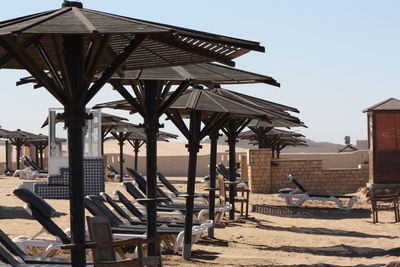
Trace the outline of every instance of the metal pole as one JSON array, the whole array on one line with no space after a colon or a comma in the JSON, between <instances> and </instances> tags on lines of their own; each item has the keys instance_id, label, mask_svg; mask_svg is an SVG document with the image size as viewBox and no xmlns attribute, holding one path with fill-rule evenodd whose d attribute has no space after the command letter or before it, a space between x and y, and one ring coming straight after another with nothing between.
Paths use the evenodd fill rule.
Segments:
<instances>
[{"instance_id":1,"label":"metal pole","mask_svg":"<svg viewBox=\"0 0 400 267\"><path fill-rule=\"evenodd\" d=\"M183 257L186 261L191 259L192 230L193 220L194 194L195 190L196 169L197 163L197 154L200 148L198 136L200 132L201 120L201 111L190 111L190 128L191 138L188 144L189 158L188 175L187 188L186 205L186 209L184 231L184 236Z\"/></svg>"},{"instance_id":2,"label":"metal pole","mask_svg":"<svg viewBox=\"0 0 400 267\"><path fill-rule=\"evenodd\" d=\"M144 86L145 104L147 108L147 116L144 117L144 124L147 142L146 155L147 190L147 198L156 199L157 174L157 136L159 129L159 117L157 114L158 107L156 106L157 94L160 84L156 81L145 81ZM147 238L155 238L157 235L157 202L148 202L147 207ZM160 256L159 245L152 243L148 244L148 256Z\"/></svg>"},{"instance_id":3,"label":"metal pole","mask_svg":"<svg viewBox=\"0 0 400 267\"><path fill-rule=\"evenodd\" d=\"M209 220L215 220L215 201L216 179L216 174L217 152L217 145L218 139L219 133L218 135L218 130L211 132L210 137L211 144L210 147L210 161L209 165L210 171L209 176L210 174L209 187ZM213 238L214 238L214 225L212 225L208 230L208 237Z\"/></svg>"}]
</instances>

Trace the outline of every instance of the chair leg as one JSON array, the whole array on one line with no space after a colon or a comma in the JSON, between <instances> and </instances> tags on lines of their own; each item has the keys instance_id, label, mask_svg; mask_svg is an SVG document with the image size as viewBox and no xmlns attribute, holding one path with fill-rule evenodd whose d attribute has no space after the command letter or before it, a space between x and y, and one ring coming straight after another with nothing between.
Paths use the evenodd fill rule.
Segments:
<instances>
[{"instance_id":1,"label":"chair leg","mask_svg":"<svg viewBox=\"0 0 400 267\"><path fill-rule=\"evenodd\" d=\"M249 202L249 192L247 192L246 205L246 211L245 218L248 218Z\"/></svg>"}]
</instances>

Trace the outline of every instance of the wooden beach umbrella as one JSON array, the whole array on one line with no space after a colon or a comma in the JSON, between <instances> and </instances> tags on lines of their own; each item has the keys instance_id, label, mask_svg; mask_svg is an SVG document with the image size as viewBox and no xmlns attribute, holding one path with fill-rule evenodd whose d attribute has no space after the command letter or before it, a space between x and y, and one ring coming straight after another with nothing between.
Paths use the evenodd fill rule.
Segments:
<instances>
[{"instance_id":1,"label":"wooden beach umbrella","mask_svg":"<svg viewBox=\"0 0 400 267\"><path fill-rule=\"evenodd\" d=\"M194 88L183 92L165 111L168 117L188 140L189 159L186 208L185 223L184 252L184 259L191 259L191 240L192 218L193 209L196 171L197 153L201 147L200 142L204 137L219 129L229 117L242 118L274 118L275 114L264 110L258 109L224 97L215 93L211 90L198 89ZM129 110L136 113L135 107L126 101L116 101L108 103L100 104L97 107L105 107ZM190 118L189 128L184 123L183 118ZM203 122L203 128L200 126Z\"/></svg>"},{"instance_id":2,"label":"wooden beach umbrella","mask_svg":"<svg viewBox=\"0 0 400 267\"><path fill-rule=\"evenodd\" d=\"M265 121L268 124L276 124L283 121L290 123L298 124L302 122L296 117L291 115L289 112L300 112L295 108L291 107L255 97L232 91L217 86L209 90L211 90L217 94L238 102L243 103L251 107L260 109L268 112L274 115L274 120ZM229 173L230 177L229 192L230 204L234 207L235 205L234 200L235 194L235 184L233 183L236 179L236 150L235 148L238 136L249 124L253 120L250 118L232 118L227 120L221 129L226 136L229 147ZM234 220L234 209L232 209L229 214L229 219Z\"/></svg>"},{"instance_id":3,"label":"wooden beach umbrella","mask_svg":"<svg viewBox=\"0 0 400 267\"><path fill-rule=\"evenodd\" d=\"M272 131L276 127L284 127L288 128L299 127L307 127L303 122L299 122L283 120L276 120L272 122L268 122L259 120L252 120L248 125L248 127L254 134L257 138L256 138L260 149L261 148L268 148L268 141L269 133L271 130L273 134L276 134L276 131ZM279 130L282 131L284 130Z\"/></svg>"},{"instance_id":4,"label":"wooden beach umbrella","mask_svg":"<svg viewBox=\"0 0 400 267\"><path fill-rule=\"evenodd\" d=\"M223 84L233 84L264 83L279 86L278 82L270 76L262 75L216 64L210 63L203 63L180 66L138 70L136 71L124 71L124 77L119 77L115 75L111 78L110 82L114 87L128 102L116 101L107 103L103 106L102 104L97 105L96 108L108 107L131 110L132 107L144 117L145 121L151 121L146 119L154 110L158 110L155 115L158 125L158 118L165 110L184 90L187 86L182 86L186 80L191 80L193 84L201 84L213 89L216 85ZM158 86L157 101L150 103L145 102L144 92L147 83L153 83ZM215 167L216 163L211 163L216 159L216 154L210 153L210 174L211 178L210 195L211 200L215 199ZM147 152L147 159L153 166L157 166L156 162L151 155ZM217 140L211 141L211 150L216 151L217 144ZM169 94L172 85L177 85L178 87L173 93ZM213 227L209 231L209 236L213 238ZM214 213L210 212L210 219L214 220ZM214 206L214 202L210 200L210 206ZM130 89L135 93L133 95L129 93ZM151 177L153 174L148 172L147 175ZM131 87L128 90L125 86ZM213 137L219 137L214 134Z\"/></svg>"},{"instance_id":5,"label":"wooden beach umbrella","mask_svg":"<svg viewBox=\"0 0 400 267\"><path fill-rule=\"evenodd\" d=\"M45 87L65 108L65 124L68 129L70 182L70 205L72 242L77 245L72 250L72 262L74 266L85 266L84 239L83 170L83 129L85 119L91 118L85 113L85 106L102 87L115 72L121 76L124 70L172 66L193 63L199 63L216 61L228 65L234 65L233 59L252 50L265 51L259 43L162 24L125 17L83 8L81 2L64 1L61 9L48 11L0 22L0 67L5 68L28 70L41 86ZM145 125L148 136L148 154L153 160L156 156L155 145L158 124L157 111L145 116ZM144 85L146 104L150 107L156 102L158 83L149 81ZM148 236L153 239L156 235L156 208L155 203L148 204ZM156 165L148 161L148 175L149 179L148 198L155 198L156 174ZM149 244L148 255L157 255L155 244ZM186 81L180 86L183 90L187 85ZM31 82L28 80L18 83Z\"/></svg>"},{"instance_id":6,"label":"wooden beach umbrella","mask_svg":"<svg viewBox=\"0 0 400 267\"><path fill-rule=\"evenodd\" d=\"M8 133L4 133L3 132L2 137L8 139L12 145L16 146L16 157L17 169L20 169L20 163L21 149L23 146L31 141L39 140L43 138L41 136L18 129L15 131L9 131Z\"/></svg>"},{"instance_id":7,"label":"wooden beach umbrella","mask_svg":"<svg viewBox=\"0 0 400 267\"><path fill-rule=\"evenodd\" d=\"M11 131L5 129L0 126L0 138L2 138L6 139L5 142L5 168L4 173L7 174L12 172L12 171L9 167L9 144L7 139L3 137L5 135L11 132Z\"/></svg>"},{"instance_id":8,"label":"wooden beach umbrella","mask_svg":"<svg viewBox=\"0 0 400 267\"><path fill-rule=\"evenodd\" d=\"M121 135L122 142L127 141L131 145L134 150L134 169L137 170L138 166L138 156L141 147L145 144L147 139L146 134L143 127L138 126L134 125L137 126L130 129L126 129L128 128L123 129L119 128L123 132L115 132L112 137L105 138L107 139L114 139L119 140ZM159 131L157 141L161 141L168 142L168 139L176 139L178 136L167 132ZM120 153L120 158L122 159L123 154ZM117 135L117 137L114 136ZM121 148L120 151L121 153Z\"/></svg>"},{"instance_id":9,"label":"wooden beach umbrella","mask_svg":"<svg viewBox=\"0 0 400 267\"><path fill-rule=\"evenodd\" d=\"M281 150L287 146L307 146L306 140L302 139L305 135L291 131L287 131L280 129L273 128L261 135L261 130L256 132L252 129L248 131L243 132L237 137L240 139L250 140L251 144L255 144L259 146L259 148L268 148L272 149L273 156L279 157ZM254 130L259 130L257 128Z\"/></svg>"}]
</instances>

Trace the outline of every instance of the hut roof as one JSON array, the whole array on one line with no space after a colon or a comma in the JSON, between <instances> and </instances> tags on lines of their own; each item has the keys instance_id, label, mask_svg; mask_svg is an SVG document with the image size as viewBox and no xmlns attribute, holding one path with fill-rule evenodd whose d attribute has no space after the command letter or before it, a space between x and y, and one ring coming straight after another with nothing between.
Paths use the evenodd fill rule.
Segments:
<instances>
[{"instance_id":1,"label":"hut roof","mask_svg":"<svg viewBox=\"0 0 400 267\"><path fill-rule=\"evenodd\" d=\"M374 105L368 108L363 110L363 112L377 111L382 110L380 111L387 110L400 110L400 100L399 100L395 98L390 98L386 100L385 100Z\"/></svg>"}]
</instances>

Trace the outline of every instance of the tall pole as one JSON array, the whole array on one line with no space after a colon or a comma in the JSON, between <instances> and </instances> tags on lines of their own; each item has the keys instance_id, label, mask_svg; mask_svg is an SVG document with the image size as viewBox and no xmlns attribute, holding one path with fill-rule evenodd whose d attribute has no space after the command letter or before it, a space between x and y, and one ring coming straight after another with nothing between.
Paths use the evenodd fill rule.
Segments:
<instances>
[{"instance_id":1,"label":"tall pole","mask_svg":"<svg viewBox=\"0 0 400 267\"><path fill-rule=\"evenodd\" d=\"M5 162L6 167L5 165L5 171L3 172L8 173L6 172L10 171L9 164L9 145L8 141L5 141L5 154L6 152L5 158L6 164Z\"/></svg>"},{"instance_id":2,"label":"tall pole","mask_svg":"<svg viewBox=\"0 0 400 267\"><path fill-rule=\"evenodd\" d=\"M197 154L200 148L199 141L200 141L198 137L200 133L201 119L201 111L190 111L190 129L191 137L187 146L189 153L188 179L187 184L186 209L185 219L184 234L183 257L186 260L190 260L191 258L192 231L193 219L194 197L195 189L196 169L197 165Z\"/></svg>"},{"instance_id":3,"label":"tall pole","mask_svg":"<svg viewBox=\"0 0 400 267\"><path fill-rule=\"evenodd\" d=\"M216 179L216 175L217 153L217 144L219 135L217 129L210 134L210 139L211 143L210 148L210 154L209 173L210 177L209 184L209 220L215 221L215 201ZM214 238L214 225L212 225L208 230L208 237L213 238Z\"/></svg>"},{"instance_id":4,"label":"tall pole","mask_svg":"<svg viewBox=\"0 0 400 267\"><path fill-rule=\"evenodd\" d=\"M134 153L135 157L134 162L134 167L137 172L138 164L138 156L140 145L140 140L135 139L133 142L134 146Z\"/></svg>"},{"instance_id":5,"label":"tall pole","mask_svg":"<svg viewBox=\"0 0 400 267\"><path fill-rule=\"evenodd\" d=\"M146 153L147 151L146 162L147 184L147 198L156 199L157 173L157 136L159 129L159 117L157 113L157 95L160 84L156 81L144 81L145 88L144 92L145 104L147 107L147 114L144 118L144 124L147 142ZM155 238L157 235L157 201L147 202L147 238ZM148 256L156 256L160 253L158 245L151 243L148 246Z\"/></svg>"},{"instance_id":6,"label":"tall pole","mask_svg":"<svg viewBox=\"0 0 400 267\"><path fill-rule=\"evenodd\" d=\"M85 110L85 105L81 99L85 90L84 86L85 82L85 75L83 55L84 48L82 36L77 35L63 35L63 41L64 53L65 61L69 76L69 80L72 94L68 94L68 102L64 105L66 118L64 123L68 129L69 172L70 214L71 237L72 243L76 245L76 248L71 250L71 254L72 266L86 266L86 256L84 247L85 241L85 222L84 218L85 214L84 205L84 182L83 159L84 155L83 136L84 138L83 130L86 115Z\"/></svg>"},{"instance_id":7,"label":"tall pole","mask_svg":"<svg viewBox=\"0 0 400 267\"><path fill-rule=\"evenodd\" d=\"M21 169L20 168L20 162L19 158L20 159L21 150L22 144L21 146L18 142L16 145L16 158L17 170Z\"/></svg>"},{"instance_id":8,"label":"tall pole","mask_svg":"<svg viewBox=\"0 0 400 267\"><path fill-rule=\"evenodd\" d=\"M120 152L120 182L123 182L124 168L123 170L124 160L123 156L124 138L124 134L122 132L118 132L120 133L117 133L119 146Z\"/></svg>"},{"instance_id":9,"label":"tall pole","mask_svg":"<svg viewBox=\"0 0 400 267\"><path fill-rule=\"evenodd\" d=\"M229 187L229 197L230 203L232 206L232 208L229 213L229 219L234 221L235 217L235 203L234 199L236 195L235 191L236 185L235 186L236 178L236 149L235 151L236 143L236 127L235 122L234 120L230 120L228 124L228 130L229 136L228 134L229 156L229 176L230 180Z\"/></svg>"}]
</instances>

